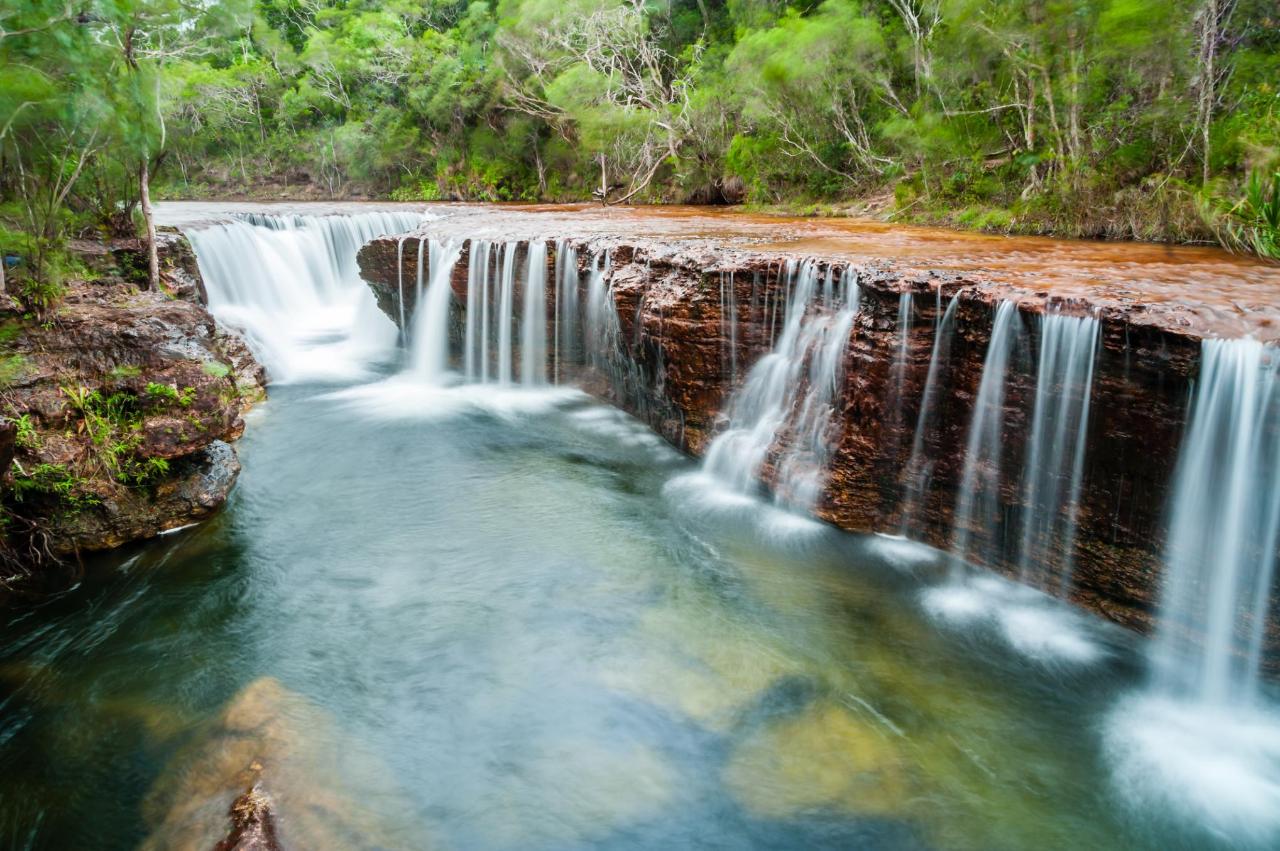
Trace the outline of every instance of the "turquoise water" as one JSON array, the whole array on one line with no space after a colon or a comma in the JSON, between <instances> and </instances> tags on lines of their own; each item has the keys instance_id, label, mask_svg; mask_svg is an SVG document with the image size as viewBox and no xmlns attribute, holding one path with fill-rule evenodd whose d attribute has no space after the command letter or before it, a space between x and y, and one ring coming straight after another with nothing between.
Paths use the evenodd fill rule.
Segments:
<instances>
[{"instance_id":1,"label":"turquoise water","mask_svg":"<svg viewBox=\"0 0 1280 851\"><path fill-rule=\"evenodd\" d=\"M9 614L0 634L0 846L18 848L211 847L225 828L225 808L255 775L276 800L283 838L295 847L497 849L797 848L954 849L1231 847L1231 842L1162 796L1118 796L1102 730L1112 709L1140 683L1135 647L1116 630L992 578L974 580L991 614L957 622L920 603L922 589L943 587L946 563L930 551L890 539L847 535L710 487L689 463L635 421L572 392L423 391L392 382L347 389L315 385L280 386L254 414L240 449L245 471L225 511L214 520L92 564L82 586L34 610Z\"/></svg>"}]
</instances>

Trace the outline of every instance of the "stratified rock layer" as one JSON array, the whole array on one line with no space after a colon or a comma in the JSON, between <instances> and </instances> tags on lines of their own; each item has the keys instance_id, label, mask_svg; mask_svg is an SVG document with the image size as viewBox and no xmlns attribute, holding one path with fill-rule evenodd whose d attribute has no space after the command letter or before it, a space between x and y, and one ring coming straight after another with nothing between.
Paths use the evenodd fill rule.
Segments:
<instances>
[{"instance_id":1,"label":"stratified rock layer","mask_svg":"<svg viewBox=\"0 0 1280 851\"><path fill-rule=\"evenodd\" d=\"M1100 320L1101 338L1095 366L1083 485L1074 549L1066 554L1061 541L1051 541L1050 564L1033 566L1050 576L1070 558L1074 568L1067 593L1072 600L1132 629L1149 630L1156 602L1167 501L1203 337L1273 330L1276 308L1236 316L1231 309L1198 305L1192 290L1184 303L1169 300L1166 288L1144 301L1139 270L1127 269L1125 284L1098 285L1096 299L1085 284L1027 287L1009 275L954 268L923 270L917 262L854 261L839 256L818 258L821 267L850 268L860 285L861 304L844 358L831 465L814 514L848 531L895 533L903 531L908 464L941 311L957 299L948 369L943 370L922 451L933 467L928 487L911 518L911 536L946 550L952 543L968 433L998 302L1013 301L1026 331L1010 367L1002 417L1000 519L993 528L970 528L974 550L991 554L985 566L1015 578L1024 489L1019 477L1026 457L1036 385L1034 352L1039 324L1033 318L1052 304ZM594 255L608 250L610 283L627 357L643 380L624 389L580 375L585 387L647 420L663 437L697 457L704 452L723 421L727 403L752 363L768 350L775 305L786 298L784 264L798 255L698 240L627 239L614 234L565 241L576 249L584 278ZM416 238L398 269L395 237L370 242L358 257L363 274L389 315L399 310L399 280L416 281ZM903 292L912 294L912 318L899 386L894 370L901 346L898 313ZM453 275L455 317L466 303L466 252ZM511 238L553 238L535 215L532 224L507 228ZM761 475L764 488L775 487L777 454L788 436L780 435ZM427 224L422 234L459 239L461 227L447 222ZM404 286L406 313L412 313L413 286ZM725 306L736 307L736 324L726 320ZM1273 658L1280 624L1271 624Z\"/></svg>"}]
</instances>

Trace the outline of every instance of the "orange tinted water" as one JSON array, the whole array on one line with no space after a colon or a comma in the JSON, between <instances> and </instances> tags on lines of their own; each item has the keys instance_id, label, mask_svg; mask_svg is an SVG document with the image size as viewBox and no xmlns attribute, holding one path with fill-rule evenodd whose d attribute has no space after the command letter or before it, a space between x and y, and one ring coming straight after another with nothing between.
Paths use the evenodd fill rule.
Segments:
<instances>
[{"instance_id":1,"label":"orange tinted water","mask_svg":"<svg viewBox=\"0 0 1280 851\"><path fill-rule=\"evenodd\" d=\"M683 206L609 207L587 204L553 205L499 204L394 204L347 202L281 203L176 202L160 205L161 221L174 224L223 217L229 212L246 211L323 214L378 207L418 208L437 216L424 229L433 234L496 239L577 238L622 242L635 239L660 241L672 250L713 247L759 253L809 256L867 263L887 263L904 273L939 271L960 274L979 286L1007 290L1006 297L1084 299L1099 309L1121 311L1129 321L1177 329L1193 336L1253 336L1266 341L1280 340L1280 266L1207 247L1005 236L903 225L865 219L785 217L741 212L735 208Z\"/></svg>"}]
</instances>

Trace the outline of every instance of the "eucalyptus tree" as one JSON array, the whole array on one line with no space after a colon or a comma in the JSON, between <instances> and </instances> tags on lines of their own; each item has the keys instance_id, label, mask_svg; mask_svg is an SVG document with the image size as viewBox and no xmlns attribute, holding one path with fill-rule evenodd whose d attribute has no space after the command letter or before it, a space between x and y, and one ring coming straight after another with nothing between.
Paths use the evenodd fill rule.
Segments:
<instances>
[{"instance_id":1,"label":"eucalyptus tree","mask_svg":"<svg viewBox=\"0 0 1280 851\"><path fill-rule=\"evenodd\" d=\"M609 3L549 3L536 0L519 4L518 13L498 35L503 50L508 95L514 108L552 124L565 138L573 138L600 164L599 198L606 203L613 188L607 172L611 161L626 178L625 192L613 202L624 203L648 187L663 164L678 164L684 143L691 134L691 94L703 47L698 40L679 58L662 46L666 35L661 19L650 15L643 0L619 0Z\"/></svg>"}]
</instances>

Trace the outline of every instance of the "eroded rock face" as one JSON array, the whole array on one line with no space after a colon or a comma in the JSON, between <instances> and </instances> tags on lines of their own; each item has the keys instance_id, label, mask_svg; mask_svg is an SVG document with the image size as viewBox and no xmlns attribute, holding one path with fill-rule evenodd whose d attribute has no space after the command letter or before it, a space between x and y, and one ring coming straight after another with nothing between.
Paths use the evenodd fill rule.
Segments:
<instances>
[{"instance_id":1,"label":"eroded rock face","mask_svg":"<svg viewBox=\"0 0 1280 851\"><path fill-rule=\"evenodd\" d=\"M174 286L174 276L191 278L179 255L165 258L166 292L142 292L109 269L95 282L74 282L63 303L43 322L11 310L0 311L5 386L2 414L10 442L0 441L0 460L5 461L3 499L14 524L8 531L8 561L26 569L30 583L9 583L9 590L44 591L39 563L112 547L205 519L223 503L241 468L230 445L244 430L243 412L263 395L263 373L239 336L218 326L199 300L199 288L191 280ZM187 245L180 237L170 235L172 244ZM111 263L105 254L96 262Z\"/></svg>"},{"instance_id":2,"label":"eroded rock face","mask_svg":"<svg viewBox=\"0 0 1280 851\"><path fill-rule=\"evenodd\" d=\"M1017 579L1022 569L1016 558L1025 490L1019 473L1025 465L1036 386L1037 317L1051 304L1100 319L1101 337L1095 364L1082 493L1073 552L1063 552L1061 541L1051 541L1042 573L1056 575L1069 558L1074 566L1067 597L1127 627L1147 631L1153 622L1169 492L1204 330L1186 324L1187 313L1110 296L1092 303L1076 287L1060 299L1049 289L1028 289L966 271L924 271L871 261L851 266L862 296L842 366L829 471L813 513L847 531L902 533L914 436L941 311L957 299L949 357L941 371L929 428L922 433L922 453L930 464L929 484L911 515L911 536L946 550L952 544L967 438L998 302L1014 301L1023 332L1010 366L1001 420L1002 482L996 526L969 529L976 550L990 553L986 566ZM625 388L585 375L574 376L589 390L645 419L673 444L699 457L723 425L727 404L753 363L769 350L786 296L785 255L612 237L573 241L584 278L594 253L610 252L609 279L630 374L641 378ZM395 239L371 242L360 254L361 269L386 308L398 310ZM897 317L903 292L912 294L912 319L901 367L896 367L902 343ZM778 486L777 459L790 436L779 434L761 475L764 489ZM454 272L455 315L466 302L466 255ZM404 280L416 280L416 251L404 252ZM843 273L849 261L821 263ZM1273 648L1280 624L1272 624Z\"/></svg>"}]
</instances>

